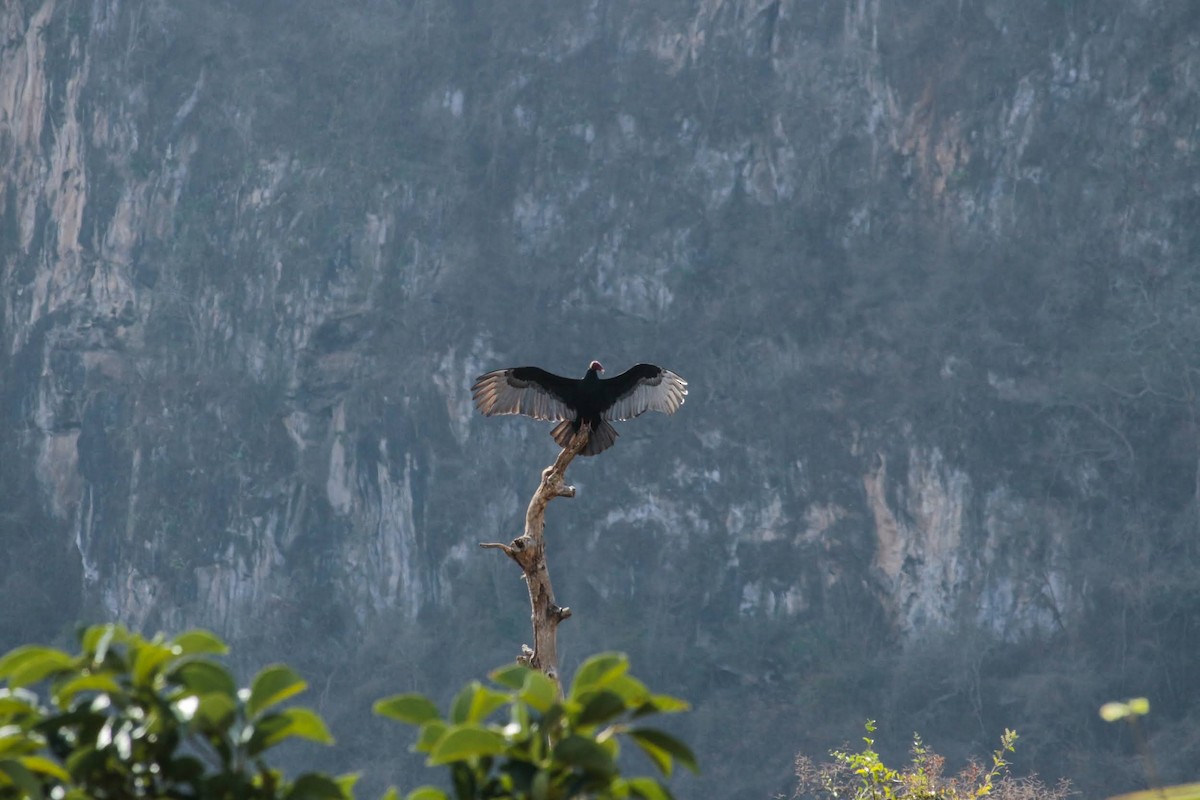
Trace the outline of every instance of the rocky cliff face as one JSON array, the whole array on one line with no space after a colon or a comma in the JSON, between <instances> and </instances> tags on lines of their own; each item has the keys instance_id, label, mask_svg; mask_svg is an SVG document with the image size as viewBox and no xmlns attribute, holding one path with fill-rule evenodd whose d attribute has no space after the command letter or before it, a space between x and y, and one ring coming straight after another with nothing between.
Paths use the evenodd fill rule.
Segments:
<instances>
[{"instance_id":1,"label":"rocky cliff face","mask_svg":"<svg viewBox=\"0 0 1200 800\"><path fill-rule=\"evenodd\" d=\"M56 635L77 617L112 617L143 628L209 625L276 658L302 659L346 697L340 645L400 638L413 654L389 665L434 687L508 659L525 633L520 587L474 543L511 536L552 444L540 426L473 416L467 386L485 368L527 361L575 374L594 356L617 368L641 359L668 364L692 381L682 415L627 424L614 452L572 468L581 497L550 515L559 599L577 608L566 656L619 646L698 702L692 733L727 797L786 790L792 751L838 743L884 706L902 737L917 726L952 756L983 749L1005 725L1021 730L1041 771L1105 783L1132 779L1089 720L1108 695L1161 689L1166 764L1188 764L1193 678L1198 453L1195 418L1197 158L1200 20L1188 2L1074 2L1034 10L1014 0L924 3L710 0L664 4L405 2L124 3L119 0L7 0L0 11L0 401L3 405L0 535L5 547L3 644ZM450 634L456 667L423 677L419 653ZM1094 676L1063 698L1046 687L1070 664ZM756 705L762 712L731 755L725 735Z\"/></svg>"}]
</instances>

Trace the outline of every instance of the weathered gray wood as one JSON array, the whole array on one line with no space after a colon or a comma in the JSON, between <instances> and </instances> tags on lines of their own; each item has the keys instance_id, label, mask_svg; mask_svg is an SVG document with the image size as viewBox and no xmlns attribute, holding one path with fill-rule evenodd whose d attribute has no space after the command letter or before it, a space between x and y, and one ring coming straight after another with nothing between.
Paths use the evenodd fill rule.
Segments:
<instances>
[{"instance_id":1,"label":"weathered gray wood","mask_svg":"<svg viewBox=\"0 0 1200 800\"><path fill-rule=\"evenodd\" d=\"M573 459L586 447L590 434L590 428L585 424L569 445L561 451L554 464L543 470L540 483L528 506L524 533L508 544L496 543L481 543L481 547L501 550L521 567L529 591L534 643L533 650L526 646L518 660L540 670L555 680L559 680L556 634L558 624L571 615L571 610L555 603L546 557L544 531L546 506L555 497L574 497L576 488L565 483L565 471Z\"/></svg>"}]
</instances>

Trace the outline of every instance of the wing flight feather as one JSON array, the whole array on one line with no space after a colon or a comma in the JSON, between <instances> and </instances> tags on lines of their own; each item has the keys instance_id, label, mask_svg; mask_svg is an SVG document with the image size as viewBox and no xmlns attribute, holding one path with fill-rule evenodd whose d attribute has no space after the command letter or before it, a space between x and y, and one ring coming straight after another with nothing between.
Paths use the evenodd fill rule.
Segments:
<instances>
[{"instance_id":1,"label":"wing flight feather","mask_svg":"<svg viewBox=\"0 0 1200 800\"><path fill-rule=\"evenodd\" d=\"M473 398L477 408L486 416L520 414L541 420L558 421L574 418L574 413L565 401L565 384L571 380L535 367L518 367L492 371L479 377L472 387Z\"/></svg>"},{"instance_id":2,"label":"wing flight feather","mask_svg":"<svg viewBox=\"0 0 1200 800\"><path fill-rule=\"evenodd\" d=\"M613 386L616 398L602 415L607 420L625 420L633 418L647 411L656 411L671 415L684 403L687 393L687 382L674 372L649 364L638 364L620 375L606 381Z\"/></svg>"}]
</instances>

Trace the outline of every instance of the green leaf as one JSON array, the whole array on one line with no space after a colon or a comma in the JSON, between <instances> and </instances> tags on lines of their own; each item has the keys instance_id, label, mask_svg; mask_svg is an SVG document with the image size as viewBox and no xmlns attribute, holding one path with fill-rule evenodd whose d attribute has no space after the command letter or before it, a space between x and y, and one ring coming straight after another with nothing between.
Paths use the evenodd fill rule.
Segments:
<instances>
[{"instance_id":1,"label":"green leaf","mask_svg":"<svg viewBox=\"0 0 1200 800\"><path fill-rule=\"evenodd\" d=\"M699 774L699 769L693 752L686 744L671 735L659 730L647 728L630 729L628 733L645 751L649 745L657 748L669 754L694 773ZM664 773L670 775L669 770Z\"/></svg>"},{"instance_id":2,"label":"green leaf","mask_svg":"<svg viewBox=\"0 0 1200 800\"><path fill-rule=\"evenodd\" d=\"M623 698L627 706L638 708L649 703L652 695L646 686L640 680L628 675L618 675L608 682L608 688Z\"/></svg>"},{"instance_id":3,"label":"green leaf","mask_svg":"<svg viewBox=\"0 0 1200 800\"><path fill-rule=\"evenodd\" d=\"M0 729L0 756L8 757L34 753L44 747L44 742L41 737L23 730L17 726L5 726Z\"/></svg>"},{"instance_id":4,"label":"green leaf","mask_svg":"<svg viewBox=\"0 0 1200 800\"><path fill-rule=\"evenodd\" d=\"M647 777L639 777L627 780L627 784L630 794L644 800L673 800L673 797L667 789L655 779Z\"/></svg>"},{"instance_id":5,"label":"green leaf","mask_svg":"<svg viewBox=\"0 0 1200 800\"><path fill-rule=\"evenodd\" d=\"M374 713L412 725L420 725L430 720L439 718L439 713L435 704L425 696L417 693L406 693L382 699L376 702L373 707Z\"/></svg>"},{"instance_id":6,"label":"green leaf","mask_svg":"<svg viewBox=\"0 0 1200 800\"><path fill-rule=\"evenodd\" d=\"M580 666L575 675L569 694L570 699L576 699L587 690L604 688L616 678L626 673L629 667L628 659L624 654L611 652L598 654L589 658Z\"/></svg>"},{"instance_id":7,"label":"green leaf","mask_svg":"<svg viewBox=\"0 0 1200 800\"><path fill-rule=\"evenodd\" d=\"M247 703L247 715L251 718L257 717L263 711L305 690L307 685L292 669L281 663L267 667L260 671L253 681Z\"/></svg>"},{"instance_id":8,"label":"green leaf","mask_svg":"<svg viewBox=\"0 0 1200 800\"><path fill-rule=\"evenodd\" d=\"M581 710L573 716L575 724L579 726L586 726L599 725L615 718L628 709L625 702L619 695L607 690L603 690L589 695L584 695L582 699L583 705Z\"/></svg>"},{"instance_id":9,"label":"green leaf","mask_svg":"<svg viewBox=\"0 0 1200 800\"><path fill-rule=\"evenodd\" d=\"M274 736L268 739L266 746L269 747L287 738L299 738L327 745L334 745L334 740L321 717L309 708L297 707L284 710L281 715L286 722L286 726Z\"/></svg>"},{"instance_id":10,"label":"green leaf","mask_svg":"<svg viewBox=\"0 0 1200 800\"><path fill-rule=\"evenodd\" d=\"M635 742L644 753L653 761L659 772L668 777L672 774L674 765L673 759L669 753L651 742L639 740L635 738Z\"/></svg>"},{"instance_id":11,"label":"green leaf","mask_svg":"<svg viewBox=\"0 0 1200 800\"><path fill-rule=\"evenodd\" d=\"M307 773L298 777L284 797L288 800L342 800L346 796L338 782L326 775L311 773Z\"/></svg>"},{"instance_id":12,"label":"green leaf","mask_svg":"<svg viewBox=\"0 0 1200 800\"><path fill-rule=\"evenodd\" d=\"M342 791L345 798L353 798L353 791L360 777L360 773L351 773L342 775L336 777L335 780Z\"/></svg>"},{"instance_id":13,"label":"green leaf","mask_svg":"<svg viewBox=\"0 0 1200 800\"><path fill-rule=\"evenodd\" d=\"M228 671L223 666L207 660L198 659L185 661L174 668L170 676L179 682L191 692L201 696L213 693L219 693L232 699L236 697L237 689L236 683Z\"/></svg>"},{"instance_id":14,"label":"green leaf","mask_svg":"<svg viewBox=\"0 0 1200 800\"><path fill-rule=\"evenodd\" d=\"M470 705L467 712L466 722L482 722L498 709L508 704L513 699L511 695L481 685L477 683L472 683L474 690L471 697Z\"/></svg>"},{"instance_id":15,"label":"green leaf","mask_svg":"<svg viewBox=\"0 0 1200 800\"><path fill-rule=\"evenodd\" d=\"M687 701L665 694L652 694L649 699L649 703L653 708L653 710L662 713L676 713L690 710L691 706Z\"/></svg>"},{"instance_id":16,"label":"green leaf","mask_svg":"<svg viewBox=\"0 0 1200 800\"><path fill-rule=\"evenodd\" d=\"M229 650L225 642L215 635L208 631L200 629L193 629L176 636L171 643L177 647L182 655L216 654L221 655L227 654Z\"/></svg>"},{"instance_id":17,"label":"green leaf","mask_svg":"<svg viewBox=\"0 0 1200 800\"><path fill-rule=\"evenodd\" d=\"M472 700L475 690L482 687L478 681L471 681L456 695L451 704L449 716L450 723L459 724L468 722L468 716Z\"/></svg>"},{"instance_id":18,"label":"green leaf","mask_svg":"<svg viewBox=\"0 0 1200 800\"><path fill-rule=\"evenodd\" d=\"M449 800L449 796L441 789L433 786L426 785L413 790L406 796L405 800ZM385 796L384 800L388 800Z\"/></svg>"},{"instance_id":19,"label":"green leaf","mask_svg":"<svg viewBox=\"0 0 1200 800\"><path fill-rule=\"evenodd\" d=\"M29 645L15 649L0 659L0 678L7 678L10 686L15 688L35 683L58 671L63 671L75 667L75 659L64 652L53 648Z\"/></svg>"},{"instance_id":20,"label":"green leaf","mask_svg":"<svg viewBox=\"0 0 1200 800\"><path fill-rule=\"evenodd\" d=\"M145 643L138 649L133 663L132 676L134 686L143 687L151 687L154 683L154 679L159 673L162 665L178 654L171 647L155 643Z\"/></svg>"},{"instance_id":21,"label":"green leaf","mask_svg":"<svg viewBox=\"0 0 1200 800\"><path fill-rule=\"evenodd\" d=\"M77 695L82 692L94 692L114 694L119 694L123 691L119 684L110 675L101 673L99 674L85 674L75 677L71 677L54 687L51 694L53 702L61 708L66 708Z\"/></svg>"},{"instance_id":22,"label":"green leaf","mask_svg":"<svg viewBox=\"0 0 1200 800\"><path fill-rule=\"evenodd\" d=\"M413 746L413 751L431 753L450 727L441 719L432 719L421 726L417 741Z\"/></svg>"},{"instance_id":23,"label":"green leaf","mask_svg":"<svg viewBox=\"0 0 1200 800\"><path fill-rule=\"evenodd\" d=\"M110 648L114 641L119 644L128 643L132 637L124 627L110 623L90 627L84 633L81 639L83 653L95 664L101 664L107 659Z\"/></svg>"},{"instance_id":24,"label":"green leaf","mask_svg":"<svg viewBox=\"0 0 1200 800\"><path fill-rule=\"evenodd\" d=\"M32 800L42 800L44 796L41 783L31 771L18 761L9 759L0 761L0 772L7 776L22 792L21 797L32 798Z\"/></svg>"},{"instance_id":25,"label":"green leaf","mask_svg":"<svg viewBox=\"0 0 1200 800\"><path fill-rule=\"evenodd\" d=\"M20 688L11 689L7 688L0 688L0 718L7 718L15 716L21 716L31 713L38 713L38 697L36 693Z\"/></svg>"},{"instance_id":26,"label":"green leaf","mask_svg":"<svg viewBox=\"0 0 1200 800\"><path fill-rule=\"evenodd\" d=\"M250 755L257 755L283 741L292 738L300 738L325 744L333 744L333 739L321 718L315 712L305 708L290 708L282 711L266 713L258 718L255 723L246 727L241 734L243 741L247 741L247 749Z\"/></svg>"},{"instance_id":27,"label":"green leaf","mask_svg":"<svg viewBox=\"0 0 1200 800\"><path fill-rule=\"evenodd\" d=\"M35 755L20 756L18 761L31 772L42 774L64 783L70 783L72 779L70 774L59 764L43 756Z\"/></svg>"},{"instance_id":28,"label":"green leaf","mask_svg":"<svg viewBox=\"0 0 1200 800\"><path fill-rule=\"evenodd\" d=\"M439 740L430 755L427 763L431 766L441 765L476 757L495 756L505 751L507 744L503 736L498 732L482 726L473 724L451 726Z\"/></svg>"},{"instance_id":29,"label":"green leaf","mask_svg":"<svg viewBox=\"0 0 1200 800\"><path fill-rule=\"evenodd\" d=\"M529 666L514 663L496 669L489 673L489 679L509 689L520 690L524 684L526 674L532 670Z\"/></svg>"},{"instance_id":30,"label":"green leaf","mask_svg":"<svg viewBox=\"0 0 1200 800\"><path fill-rule=\"evenodd\" d=\"M210 692L199 697L199 704L192 715L191 720L203 730L212 731L222 731L226 728L236 712L237 702L230 696L220 692Z\"/></svg>"},{"instance_id":31,"label":"green leaf","mask_svg":"<svg viewBox=\"0 0 1200 800\"><path fill-rule=\"evenodd\" d=\"M559 692L558 685L551 679L539 671L533 670L528 670L525 678L525 682L519 694L520 699L539 712L544 714L559 700Z\"/></svg>"},{"instance_id":32,"label":"green leaf","mask_svg":"<svg viewBox=\"0 0 1200 800\"><path fill-rule=\"evenodd\" d=\"M554 747L553 754L555 761L588 773L608 776L615 773L615 765L609 752L592 739L577 735L572 735L564 738Z\"/></svg>"}]
</instances>

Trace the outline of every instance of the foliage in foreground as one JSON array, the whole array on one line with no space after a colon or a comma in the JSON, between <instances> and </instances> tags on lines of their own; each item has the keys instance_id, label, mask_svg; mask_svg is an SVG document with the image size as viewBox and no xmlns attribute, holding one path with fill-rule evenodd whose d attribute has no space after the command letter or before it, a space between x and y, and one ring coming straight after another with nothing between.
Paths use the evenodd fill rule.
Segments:
<instances>
[{"instance_id":1,"label":"foliage in foreground","mask_svg":"<svg viewBox=\"0 0 1200 800\"><path fill-rule=\"evenodd\" d=\"M515 664L491 672L492 688L474 681L454 698L448 717L442 718L433 703L420 694L402 694L377 702L376 712L419 728L415 750L427 753L429 766L448 766L456 799L489 798L555 800L578 797L668 799L671 793L656 777L622 777L617 764L621 741L630 742L648 757L663 776L670 777L676 762L697 772L695 758L688 746L661 730L639 724L646 715L684 711L688 704L671 696L651 693L640 681L628 674L628 660L624 655L609 653L592 657L581 665L565 698L560 697L558 685L542 673ZM409 794L407 800L449 800L450 795L438 788L426 785Z\"/></svg>"},{"instance_id":2,"label":"foliage in foreground","mask_svg":"<svg viewBox=\"0 0 1200 800\"><path fill-rule=\"evenodd\" d=\"M993 754L991 767L987 769L974 762L954 776L943 775L944 758L929 750L915 734L909 764L897 770L884 764L874 749L874 738L864 737L865 746L860 753L834 751L830 754L833 760L818 766L805 755L797 756L796 775L799 781L794 797L836 800L976 800L986 797L1001 800L1062 800L1072 793L1064 781L1050 788L1035 777L1015 778L1010 775L1005 755L1014 751L1017 734L1007 729L1001 739L1001 746ZM868 734L875 731L874 721L867 720L866 727Z\"/></svg>"},{"instance_id":3,"label":"foliage in foreground","mask_svg":"<svg viewBox=\"0 0 1200 800\"><path fill-rule=\"evenodd\" d=\"M54 799L167 797L184 798L286 798L290 800L341 800L349 797L354 777L336 779L309 772L290 782L264 761L265 753L281 742L297 738L331 744L331 737L320 717L307 708L278 706L307 688L305 682L286 666L273 664L260 671L248 687L239 689L229 671L213 657L227 652L226 644L208 631L190 631L167 641L161 634L150 641L117 625L100 625L83 630L78 656L45 646L21 646L0 659L0 678L8 684L0 692L0 798ZM29 687L45 684L49 703Z\"/></svg>"},{"instance_id":4,"label":"foliage in foreground","mask_svg":"<svg viewBox=\"0 0 1200 800\"><path fill-rule=\"evenodd\" d=\"M207 631L191 631L172 638L145 638L113 624L83 630L79 655L44 646L21 646L0 659L0 799L62 800L146 798L233 798L240 800L351 800L355 776L336 778L309 771L292 781L265 762L269 750L288 739L333 743L323 720L310 709L284 704L306 689L306 683L286 665L267 666L243 689L216 657L228 652L225 643ZM623 777L616 762L623 740L646 754L662 776L670 776L676 763L696 771L692 750L668 733L640 724L646 715L686 710L684 701L651 692L628 672L628 659L620 654L601 654L582 664L565 699L557 684L539 672L515 665L493 671L491 688L474 681L458 694L445 718L427 697L415 694L396 695L376 703L376 713L419 727L415 750L427 753L429 766L447 766L454 795L428 785L409 793L410 800L440 800L612 798L670 799L670 793L656 777Z\"/></svg>"}]
</instances>

